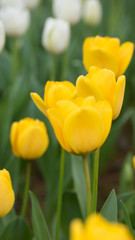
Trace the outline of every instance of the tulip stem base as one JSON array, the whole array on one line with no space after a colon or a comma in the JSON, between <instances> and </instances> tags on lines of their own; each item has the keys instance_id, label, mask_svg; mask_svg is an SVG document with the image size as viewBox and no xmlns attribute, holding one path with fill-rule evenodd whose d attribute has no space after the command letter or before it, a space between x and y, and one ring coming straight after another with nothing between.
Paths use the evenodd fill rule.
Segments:
<instances>
[{"instance_id":1,"label":"tulip stem base","mask_svg":"<svg viewBox=\"0 0 135 240\"><path fill-rule=\"evenodd\" d=\"M87 216L89 216L91 212L91 184L89 170L88 161L86 156L83 156L84 169L85 173L86 184L87 196Z\"/></svg>"},{"instance_id":2,"label":"tulip stem base","mask_svg":"<svg viewBox=\"0 0 135 240\"><path fill-rule=\"evenodd\" d=\"M94 154L94 164L93 175L93 179L92 194L92 212L96 212L97 207L97 203L98 187L98 180L99 164L100 148L96 150Z\"/></svg>"},{"instance_id":3,"label":"tulip stem base","mask_svg":"<svg viewBox=\"0 0 135 240\"><path fill-rule=\"evenodd\" d=\"M62 202L63 186L64 169L64 150L62 147L61 152L61 156L60 169L59 184L58 200L57 211L56 227L55 236L55 240L58 240L59 238L59 232L60 226L61 214Z\"/></svg>"},{"instance_id":4,"label":"tulip stem base","mask_svg":"<svg viewBox=\"0 0 135 240\"><path fill-rule=\"evenodd\" d=\"M30 183L31 169L31 161L27 161L26 177L26 182L24 192L23 202L22 206L21 215L23 217L25 217L26 212L27 208L28 200L28 196Z\"/></svg>"}]
</instances>

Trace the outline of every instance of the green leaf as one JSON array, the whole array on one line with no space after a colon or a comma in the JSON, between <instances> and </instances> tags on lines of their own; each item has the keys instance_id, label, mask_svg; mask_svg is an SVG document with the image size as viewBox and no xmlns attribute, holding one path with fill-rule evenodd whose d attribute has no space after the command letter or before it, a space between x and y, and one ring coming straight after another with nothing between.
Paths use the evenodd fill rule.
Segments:
<instances>
[{"instance_id":1,"label":"green leaf","mask_svg":"<svg viewBox=\"0 0 135 240\"><path fill-rule=\"evenodd\" d=\"M40 206L36 197L31 191L30 194L32 205L32 224L35 237L36 240L49 240L51 239L50 236L48 228L43 214L41 210Z\"/></svg>"},{"instance_id":2,"label":"green leaf","mask_svg":"<svg viewBox=\"0 0 135 240\"><path fill-rule=\"evenodd\" d=\"M77 196L81 211L82 215L85 220L86 216L86 185L84 172L83 161L81 157L76 156L72 155L72 159L71 159L72 164L72 168L73 178L75 189Z\"/></svg>"},{"instance_id":3,"label":"green leaf","mask_svg":"<svg viewBox=\"0 0 135 240\"><path fill-rule=\"evenodd\" d=\"M4 232L0 238L2 240L16 240L14 239L19 240L32 240L32 233L31 233L28 225L26 221L23 219L19 217L16 218L16 219L9 223Z\"/></svg>"},{"instance_id":4,"label":"green leaf","mask_svg":"<svg viewBox=\"0 0 135 240\"><path fill-rule=\"evenodd\" d=\"M109 195L101 210L101 212L100 212L102 216L106 218L106 219L110 221L117 222L117 199L114 189L113 189Z\"/></svg>"},{"instance_id":5,"label":"green leaf","mask_svg":"<svg viewBox=\"0 0 135 240\"><path fill-rule=\"evenodd\" d=\"M117 197L118 201L123 200L121 201L125 202L126 202L126 201L134 196L135 196L135 191L130 191L132 192L128 192L118 195ZM118 203L119 203L119 202L118 202Z\"/></svg>"},{"instance_id":6,"label":"green leaf","mask_svg":"<svg viewBox=\"0 0 135 240\"><path fill-rule=\"evenodd\" d=\"M134 235L134 232L131 222L128 211L126 206L122 200L120 200L120 206L122 209L123 216L126 224L133 235Z\"/></svg>"}]
</instances>

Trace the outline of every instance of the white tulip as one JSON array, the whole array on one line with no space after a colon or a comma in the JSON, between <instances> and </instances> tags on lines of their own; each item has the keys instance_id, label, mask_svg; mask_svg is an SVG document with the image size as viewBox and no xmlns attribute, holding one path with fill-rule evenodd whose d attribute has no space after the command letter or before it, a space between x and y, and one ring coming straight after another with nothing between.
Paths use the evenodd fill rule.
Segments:
<instances>
[{"instance_id":1,"label":"white tulip","mask_svg":"<svg viewBox=\"0 0 135 240\"><path fill-rule=\"evenodd\" d=\"M4 8L7 7L24 7L24 0L0 0L0 7Z\"/></svg>"},{"instance_id":2,"label":"white tulip","mask_svg":"<svg viewBox=\"0 0 135 240\"><path fill-rule=\"evenodd\" d=\"M0 53L4 47L5 43L5 31L4 26L1 20L0 21Z\"/></svg>"},{"instance_id":3,"label":"white tulip","mask_svg":"<svg viewBox=\"0 0 135 240\"><path fill-rule=\"evenodd\" d=\"M20 36L24 34L28 28L30 23L30 14L28 10L20 8L11 7L9 8L3 8L0 12L0 17L3 22L7 35L12 36Z\"/></svg>"},{"instance_id":4,"label":"white tulip","mask_svg":"<svg viewBox=\"0 0 135 240\"><path fill-rule=\"evenodd\" d=\"M26 8L32 9L36 8L40 1L41 0L23 0Z\"/></svg>"},{"instance_id":5,"label":"white tulip","mask_svg":"<svg viewBox=\"0 0 135 240\"><path fill-rule=\"evenodd\" d=\"M62 52L68 47L70 39L70 27L68 22L64 20L60 19L48 18L45 23L43 31L42 40L42 44L46 50L47 49L50 52L54 54L58 54Z\"/></svg>"},{"instance_id":6,"label":"white tulip","mask_svg":"<svg viewBox=\"0 0 135 240\"><path fill-rule=\"evenodd\" d=\"M75 24L79 21L81 17L81 13L82 9L81 0L53 0L53 12L55 17L60 18L61 18L67 21L71 24Z\"/></svg>"},{"instance_id":7,"label":"white tulip","mask_svg":"<svg viewBox=\"0 0 135 240\"><path fill-rule=\"evenodd\" d=\"M84 16L82 16L85 22L90 25L95 26L96 26L101 22L102 16L102 8L101 4L99 0L88 0L84 3L83 8L83 13L82 15Z\"/></svg>"}]
</instances>

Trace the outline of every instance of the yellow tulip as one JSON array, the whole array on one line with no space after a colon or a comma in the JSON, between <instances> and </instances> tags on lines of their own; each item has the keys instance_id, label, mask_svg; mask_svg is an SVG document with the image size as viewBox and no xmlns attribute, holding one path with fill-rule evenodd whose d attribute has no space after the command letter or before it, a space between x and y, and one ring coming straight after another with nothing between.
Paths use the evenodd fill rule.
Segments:
<instances>
[{"instance_id":1,"label":"yellow tulip","mask_svg":"<svg viewBox=\"0 0 135 240\"><path fill-rule=\"evenodd\" d=\"M47 114L50 121L54 129L56 137L63 148L67 151L74 154L81 155L85 155L93 151L98 148L103 144L109 133L111 125L112 119L112 110L110 104L106 101L100 101L96 103L95 99L92 96L87 98L76 98L73 100L62 100L56 103L56 107L47 109Z\"/></svg>"},{"instance_id":2,"label":"yellow tulip","mask_svg":"<svg viewBox=\"0 0 135 240\"><path fill-rule=\"evenodd\" d=\"M12 149L13 153L18 157L20 157L24 159L27 159L31 160L36 159L42 156L42 155L46 150L48 146L49 142L49 140L45 124L37 119L35 120L31 118L24 118L18 122L14 122L11 127L10 138Z\"/></svg>"},{"instance_id":3,"label":"yellow tulip","mask_svg":"<svg viewBox=\"0 0 135 240\"><path fill-rule=\"evenodd\" d=\"M134 240L134 238L131 234L128 229L125 225L119 223L115 223L109 222L103 218L100 214L93 214L89 217L88 217L84 225L81 220L77 219L72 221L70 227L70 240L114 240Z\"/></svg>"},{"instance_id":4,"label":"yellow tulip","mask_svg":"<svg viewBox=\"0 0 135 240\"><path fill-rule=\"evenodd\" d=\"M79 76L76 83L76 87L78 96L83 97L94 96L97 101L102 100L108 100L112 108L113 116L113 120L117 118L120 113L122 107L124 96L125 88L125 84L126 80L124 75L120 76L116 82L114 71L113 73L111 70L105 69L101 69L97 67L92 67L89 69L89 73L85 76Z\"/></svg>"},{"instance_id":5,"label":"yellow tulip","mask_svg":"<svg viewBox=\"0 0 135 240\"><path fill-rule=\"evenodd\" d=\"M102 68L106 68L111 70L115 73L116 77L117 77L123 74L126 70L131 60L133 54L134 48L134 44L131 42L126 42L121 45L120 46L120 41L118 38L114 38L97 36L95 37L89 37L85 39L83 46L83 63L85 67L85 68L88 72L90 66L96 66Z\"/></svg>"},{"instance_id":6,"label":"yellow tulip","mask_svg":"<svg viewBox=\"0 0 135 240\"><path fill-rule=\"evenodd\" d=\"M31 93L31 96L33 100L36 105L40 110L43 114L47 115L47 109L53 107L55 107L57 101L66 99L70 99L74 97L76 94L76 90L75 86L71 83L67 81L60 82L48 81L46 85L45 86L44 96L44 100L36 93Z\"/></svg>"},{"instance_id":7,"label":"yellow tulip","mask_svg":"<svg viewBox=\"0 0 135 240\"><path fill-rule=\"evenodd\" d=\"M133 161L133 166L135 170L135 156L134 154L132 161Z\"/></svg>"},{"instance_id":8,"label":"yellow tulip","mask_svg":"<svg viewBox=\"0 0 135 240\"><path fill-rule=\"evenodd\" d=\"M9 213L11 209L13 206L15 199L14 190L13 192L12 184L9 172L7 170L3 169L4 170L0 170L0 217L2 217Z\"/></svg>"}]
</instances>

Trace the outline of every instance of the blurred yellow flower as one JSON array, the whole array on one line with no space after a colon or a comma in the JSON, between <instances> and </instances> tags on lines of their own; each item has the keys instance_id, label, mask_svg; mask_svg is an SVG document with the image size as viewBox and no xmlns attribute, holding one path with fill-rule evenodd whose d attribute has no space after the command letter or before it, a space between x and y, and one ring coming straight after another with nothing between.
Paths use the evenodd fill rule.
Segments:
<instances>
[{"instance_id":1,"label":"blurred yellow flower","mask_svg":"<svg viewBox=\"0 0 135 240\"><path fill-rule=\"evenodd\" d=\"M68 99L68 100L72 98L76 95L76 90L75 86L71 83L67 81L60 82L48 81L45 86L44 97L44 102L42 99L37 93L32 93L30 94L33 100L36 105L40 110L43 114L47 115L47 109L53 107L55 107L56 103L61 100Z\"/></svg>"},{"instance_id":2,"label":"blurred yellow flower","mask_svg":"<svg viewBox=\"0 0 135 240\"><path fill-rule=\"evenodd\" d=\"M87 98L76 98L73 100L62 100L56 103L56 107L47 109L47 114L50 121L54 129L57 138L62 147L67 151L74 154L81 155L85 155L93 151L98 148L103 144L109 133L111 125L112 119L112 110L110 104L106 101L101 101L96 103L95 99L92 96Z\"/></svg>"},{"instance_id":3,"label":"blurred yellow flower","mask_svg":"<svg viewBox=\"0 0 135 240\"><path fill-rule=\"evenodd\" d=\"M20 158L31 160L36 159L42 156L42 155L46 150L48 146L49 142L49 140L45 124L37 119L35 120L31 118L24 118L18 122L14 122L11 127L10 138L12 149L13 153L18 157L22 157Z\"/></svg>"},{"instance_id":4,"label":"blurred yellow flower","mask_svg":"<svg viewBox=\"0 0 135 240\"><path fill-rule=\"evenodd\" d=\"M87 219L84 225L81 220L77 219L76 219L71 222L70 229L70 240L114 240L134 240L134 238L131 234L126 226L122 224L118 223L113 223L109 222L103 218L100 214L94 214L87 218Z\"/></svg>"},{"instance_id":5,"label":"blurred yellow flower","mask_svg":"<svg viewBox=\"0 0 135 240\"><path fill-rule=\"evenodd\" d=\"M125 89L125 84L126 80L124 75L120 76L116 82L114 71L113 73L111 70L105 69L101 69L97 67L91 67L89 70L88 74L85 76L79 76L76 83L76 87L78 96L83 97L94 96L97 101L102 100L108 100L112 107L113 116L113 120L117 118L121 110L123 102Z\"/></svg>"},{"instance_id":6,"label":"blurred yellow flower","mask_svg":"<svg viewBox=\"0 0 135 240\"><path fill-rule=\"evenodd\" d=\"M133 161L133 166L135 170L135 156L134 154L132 161Z\"/></svg>"},{"instance_id":7,"label":"blurred yellow flower","mask_svg":"<svg viewBox=\"0 0 135 240\"><path fill-rule=\"evenodd\" d=\"M7 170L3 169L4 170L0 170L0 217L2 217L9 213L9 212L13 206L15 199L14 190L13 192L12 184L9 172Z\"/></svg>"},{"instance_id":8,"label":"blurred yellow flower","mask_svg":"<svg viewBox=\"0 0 135 240\"><path fill-rule=\"evenodd\" d=\"M83 62L86 69L88 71L90 66L96 66L102 68L106 68L111 70L115 73L116 77L117 77L123 74L126 70L131 60L133 54L134 48L134 44L131 42L127 42L123 43L120 47L120 41L118 38L114 38L97 36L95 37L89 37L85 39L83 46Z\"/></svg>"}]
</instances>

